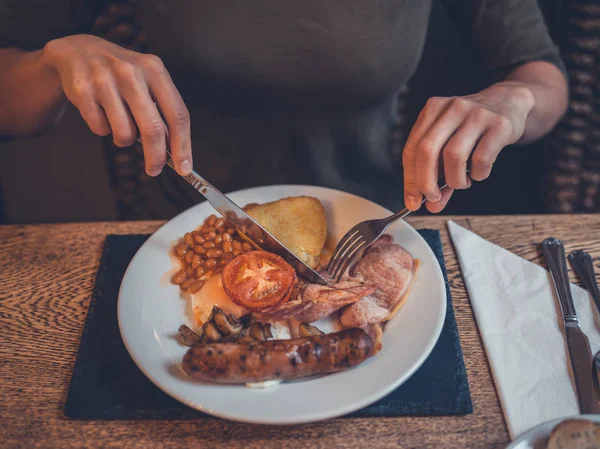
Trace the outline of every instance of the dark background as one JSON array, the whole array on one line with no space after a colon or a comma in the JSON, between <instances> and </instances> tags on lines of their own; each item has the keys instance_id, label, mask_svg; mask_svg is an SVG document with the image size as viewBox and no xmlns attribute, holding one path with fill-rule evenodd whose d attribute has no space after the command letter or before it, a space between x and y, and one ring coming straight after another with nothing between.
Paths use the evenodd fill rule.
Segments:
<instances>
[{"instance_id":1,"label":"dark background","mask_svg":"<svg viewBox=\"0 0 600 449\"><path fill-rule=\"evenodd\" d=\"M121 218L112 192L109 171L110 164L106 164L106 145L90 132L74 108L70 108L65 118L57 128L43 136L0 144L0 222L18 223L41 222L113 220ZM556 138L552 135L532 145L507 148L501 154L489 179L482 183L475 183L471 189L457 192L444 214L497 214L546 213L555 211L548 197L549 183L547 174L553 170L557 156L551 144ZM420 65L410 83L407 108L416 113L430 96L447 96L473 93L492 82L490 76L481 70L473 45L448 16L442 5L434 1L426 46ZM563 49L566 41L567 17L562 1L539 0L553 40Z\"/></svg>"}]
</instances>

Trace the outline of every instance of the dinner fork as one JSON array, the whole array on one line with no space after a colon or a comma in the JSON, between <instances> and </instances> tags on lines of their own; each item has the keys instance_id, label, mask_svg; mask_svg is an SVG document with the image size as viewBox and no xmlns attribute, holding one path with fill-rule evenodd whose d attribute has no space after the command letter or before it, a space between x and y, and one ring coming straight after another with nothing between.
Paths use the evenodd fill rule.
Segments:
<instances>
[{"instance_id":1,"label":"dinner fork","mask_svg":"<svg viewBox=\"0 0 600 449\"><path fill-rule=\"evenodd\" d=\"M329 276L339 282L346 271L357 261L358 261L366 249L380 237L390 225L399 220L404 218L412 212L407 208L404 209L386 218L367 220L359 223L350 229L341 239L334 250L325 271ZM442 190L446 188L448 184L444 183L439 189ZM420 204L422 205L428 200L424 199Z\"/></svg>"}]
</instances>

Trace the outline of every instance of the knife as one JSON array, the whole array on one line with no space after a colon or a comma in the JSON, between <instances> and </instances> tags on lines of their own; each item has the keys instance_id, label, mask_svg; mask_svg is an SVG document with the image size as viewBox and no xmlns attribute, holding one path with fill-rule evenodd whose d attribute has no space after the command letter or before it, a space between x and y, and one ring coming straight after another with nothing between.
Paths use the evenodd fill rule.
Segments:
<instances>
[{"instance_id":1,"label":"knife","mask_svg":"<svg viewBox=\"0 0 600 449\"><path fill-rule=\"evenodd\" d=\"M567 345L574 377L580 412L584 414L591 413L600 413L600 404L595 395L592 362L592 355L589 340L580 328L569 284L564 246L561 240L554 238L547 238L542 243L542 251L550 272L559 301L563 317Z\"/></svg>"},{"instance_id":2,"label":"knife","mask_svg":"<svg viewBox=\"0 0 600 449\"><path fill-rule=\"evenodd\" d=\"M183 177L193 188L202 194L215 210L234 225L237 231L259 248L279 255L295 269L298 275L311 283L323 285L327 285L327 281L320 275L301 260L230 199L196 172L192 171L189 175ZM171 169L175 170L171 152L167 149L167 164Z\"/></svg>"}]
</instances>

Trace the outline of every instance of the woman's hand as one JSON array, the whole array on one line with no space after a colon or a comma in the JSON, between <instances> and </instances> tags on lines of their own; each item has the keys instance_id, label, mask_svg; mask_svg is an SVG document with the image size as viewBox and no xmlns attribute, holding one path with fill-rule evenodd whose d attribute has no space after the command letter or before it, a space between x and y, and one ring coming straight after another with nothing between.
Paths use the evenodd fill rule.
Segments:
<instances>
[{"instance_id":1,"label":"woman's hand","mask_svg":"<svg viewBox=\"0 0 600 449\"><path fill-rule=\"evenodd\" d=\"M97 37L89 35L74 35L52 41L44 47L43 56L59 76L65 95L78 109L91 130L97 135L104 136L112 133L115 144L122 147L132 145L140 133L143 143L146 171L150 176L158 176L166 162L166 142L165 123L169 132L170 146L177 171L184 176L192 170L192 159L189 112L161 60L156 56L137 53L123 48Z\"/></svg>"},{"instance_id":2,"label":"woman's hand","mask_svg":"<svg viewBox=\"0 0 600 449\"><path fill-rule=\"evenodd\" d=\"M529 88L518 82L509 81L496 84L474 95L448 98L436 97L429 99L412 129L403 152L403 163L406 207L414 211L420 207L423 197L427 199L426 208L432 212L440 212L446 205L455 189L465 189L471 187L471 179L479 181L487 178L498 155L505 146L516 143L523 135L528 116L535 103L535 96ZM448 186L442 193L438 186L439 178L442 173ZM470 158L470 170L467 176L467 162Z\"/></svg>"}]
</instances>

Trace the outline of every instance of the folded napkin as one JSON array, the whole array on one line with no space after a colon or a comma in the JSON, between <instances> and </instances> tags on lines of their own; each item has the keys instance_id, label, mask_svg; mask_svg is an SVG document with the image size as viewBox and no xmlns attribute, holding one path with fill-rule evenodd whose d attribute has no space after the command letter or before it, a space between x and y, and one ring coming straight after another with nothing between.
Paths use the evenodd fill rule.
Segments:
<instances>
[{"instance_id":1,"label":"folded napkin","mask_svg":"<svg viewBox=\"0 0 600 449\"><path fill-rule=\"evenodd\" d=\"M465 283L487 354L509 432L512 439L531 428L545 421L579 413L574 383L570 373L570 363L563 332L562 317L548 271L542 267L521 258L498 246L491 243L449 220L448 229L457 253ZM597 314L586 291L572 284L571 289L581 327L589 339L593 354L600 348L600 331L593 317ZM596 322L600 324L600 318L596 316Z\"/></svg>"}]
</instances>

